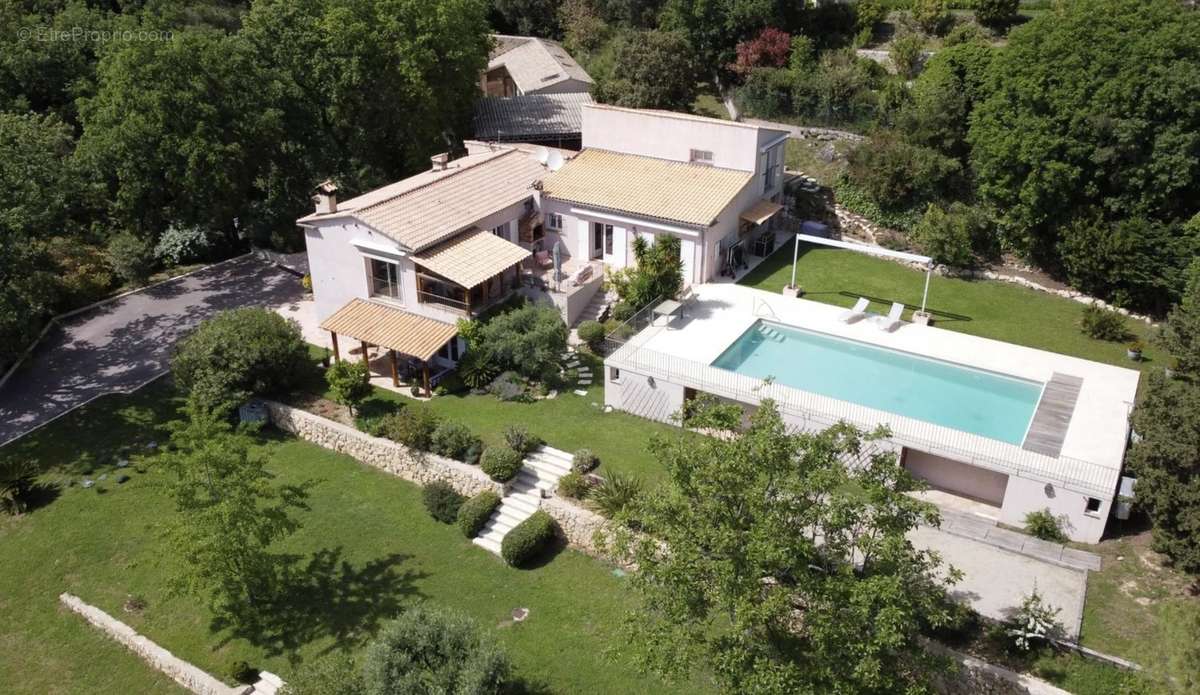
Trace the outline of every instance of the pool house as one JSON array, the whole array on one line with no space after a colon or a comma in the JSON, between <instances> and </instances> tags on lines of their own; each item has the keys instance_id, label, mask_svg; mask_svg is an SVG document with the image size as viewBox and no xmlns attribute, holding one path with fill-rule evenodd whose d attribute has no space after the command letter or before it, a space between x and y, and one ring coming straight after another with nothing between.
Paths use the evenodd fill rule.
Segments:
<instances>
[{"instance_id":1,"label":"pool house","mask_svg":"<svg viewBox=\"0 0 1200 695\"><path fill-rule=\"evenodd\" d=\"M866 430L885 424L891 432L888 442L908 472L930 484L929 499L944 508L1020 527L1027 512L1046 509L1065 520L1064 531L1075 541L1094 543L1101 538L1118 487L1129 434L1128 418L1141 376L1136 371L901 320L895 306L892 316L872 314L861 301L856 311L731 284L707 284L696 287L696 298L674 314L648 319L641 329L623 339L605 360L605 405L666 422L689 400L702 392L743 405L748 412L766 398L774 399L787 423L804 430L820 430L843 420Z\"/></svg>"}]
</instances>

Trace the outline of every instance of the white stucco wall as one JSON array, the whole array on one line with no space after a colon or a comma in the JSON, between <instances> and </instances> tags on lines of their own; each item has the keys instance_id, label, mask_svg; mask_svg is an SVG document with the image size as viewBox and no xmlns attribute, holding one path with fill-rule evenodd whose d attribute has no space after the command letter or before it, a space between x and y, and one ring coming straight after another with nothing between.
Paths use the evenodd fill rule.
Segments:
<instances>
[{"instance_id":1,"label":"white stucco wall","mask_svg":"<svg viewBox=\"0 0 1200 695\"><path fill-rule=\"evenodd\" d=\"M1098 512L1091 514L1085 512L1088 495L1056 485L1010 475L1005 495L1005 502L1001 509L1000 522L1017 527L1024 527L1025 517L1029 512L1048 509L1057 517L1064 516L1067 523L1064 530L1072 540L1085 543L1098 543L1101 537L1110 512L1111 499L1101 498Z\"/></svg>"}]
</instances>

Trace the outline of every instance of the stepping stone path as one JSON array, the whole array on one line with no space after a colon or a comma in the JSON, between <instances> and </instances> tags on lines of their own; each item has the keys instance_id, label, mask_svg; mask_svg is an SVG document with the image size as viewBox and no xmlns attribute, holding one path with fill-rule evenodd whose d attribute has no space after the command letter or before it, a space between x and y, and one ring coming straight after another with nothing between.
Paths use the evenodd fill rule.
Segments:
<instances>
[{"instance_id":1,"label":"stepping stone path","mask_svg":"<svg viewBox=\"0 0 1200 695\"><path fill-rule=\"evenodd\" d=\"M580 396L587 396L587 390L577 389L573 391L574 394Z\"/></svg>"},{"instance_id":2,"label":"stepping stone path","mask_svg":"<svg viewBox=\"0 0 1200 695\"><path fill-rule=\"evenodd\" d=\"M542 496L555 488L560 478L571 470L573 459L572 454L546 446L542 446L525 457L521 468L505 496L481 532L472 542L499 556L503 539L516 525L529 517L539 508Z\"/></svg>"}]
</instances>

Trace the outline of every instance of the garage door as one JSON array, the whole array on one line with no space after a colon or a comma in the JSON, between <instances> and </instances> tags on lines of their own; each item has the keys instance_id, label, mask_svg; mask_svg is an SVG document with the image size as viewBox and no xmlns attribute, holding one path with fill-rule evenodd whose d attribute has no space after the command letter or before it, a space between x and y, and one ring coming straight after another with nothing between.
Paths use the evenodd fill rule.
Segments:
<instances>
[{"instance_id":1,"label":"garage door","mask_svg":"<svg viewBox=\"0 0 1200 695\"><path fill-rule=\"evenodd\" d=\"M926 481L931 487L998 507L1002 505L1008 480L1007 475L923 452L907 449L903 460L905 468L915 477Z\"/></svg>"}]
</instances>

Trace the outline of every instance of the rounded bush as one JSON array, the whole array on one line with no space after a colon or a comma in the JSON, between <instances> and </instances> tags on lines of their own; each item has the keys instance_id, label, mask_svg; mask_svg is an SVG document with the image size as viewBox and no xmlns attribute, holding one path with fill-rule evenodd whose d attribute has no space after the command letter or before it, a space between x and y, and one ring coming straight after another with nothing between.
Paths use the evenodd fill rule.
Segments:
<instances>
[{"instance_id":1,"label":"rounded bush","mask_svg":"<svg viewBox=\"0 0 1200 695\"><path fill-rule=\"evenodd\" d=\"M431 438L431 450L436 454L471 464L477 463L482 446L480 439L472 433L470 429L461 423L452 421L442 421L433 432Z\"/></svg>"},{"instance_id":2,"label":"rounded bush","mask_svg":"<svg viewBox=\"0 0 1200 695\"><path fill-rule=\"evenodd\" d=\"M559 495L570 498L580 500L586 497L590 485L586 477L576 470L573 470L560 478L557 489Z\"/></svg>"},{"instance_id":3,"label":"rounded bush","mask_svg":"<svg viewBox=\"0 0 1200 695\"><path fill-rule=\"evenodd\" d=\"M1081 327L1084 333L1094 339L1117 342L1125 340L1129 335L1124 319L1118 312L1093 304L1085 306L1081 320Z\"/></svg>"},{"instance_id":4,"label":"rounded bush","mask_svg":"<svg viewBox=\"0 0 1200 695\"><path fill-rule=\"evenodd\" d=\"M504 432L504 438L509 447L521 454L523 456L529 454L543 444L543 440L539 437L530 433L527 428L521 425L509 425Z\"/></svg>"},{"instance_id":5,"label":"rounded bush","mask_svg":"<svg viewBox=\"0 0 1200 695\"><path fill-rule=\"evenodd\" d=\"M253 668L244 660L236 660L229 666L229 676L236 682L242 684L253 684L258 678L259 672Z\"/></svg>"},{"instance_id":6,"label":"rounded bush","mask_svg":"<svg viewBox=\"0 0 1200 695\"><path fill-rule=\"evenodd\" d=\"M427 408L418 406L408 406L397 412L383 417L377 427L379 435L419 451L430 451L434 434L440 422L436 414Z\"/></svg>"},{"instance_id":7,"label":"rounded bush","mask_svg":"<svg viewBox=\"0 0 1200 695\"><path fill-rule=\"evenodd\" d=\"M519 452L507 446L491 446L484 450L480 460L480 465L483 471L495 481L503 483L513 479L521 468L523 455Z\"/></svg>"},{"instance_id":8,"label":"rounded bush","mask_svg":"<svg viewBox=\"0 0 1200 695\"><path fill-rule=\"evenodd\" d=\"M552 517L543 510L538 510L511 530L504 538L501 545L501 554L506 563L512 566L524 566L535 558L549 545L556 535L557 527Z\"/></svg>"},{"instance_id":9,"label":"rounded bush","mask_svg":"<svg viewBox=\"0 0 1200 695\"><path fill-rule=\"evenodd\" d=\"M479 534L493 513L500 503L500 496L492 491L486 490L469 499L460 506L457 517L457 523L466 538L473 538Z\"/></svg>"},{"instance_id":10,"label":"rounded bush","mask_svg":"<svg viewBox=\"0 0 1200 695\"><path fill-rule=\"evenodd\" d=\"M585 343L591 347L597 346L604 340L605 334L605 330L603 325L596 321L588 320L579 324L577 331L579 338Z\"/></svg>"},{"instance_id":11,"label":"rounded bush","mask_svg":"<svg viewBox=\"0 0 1200 695\"><path fill-rule=\"evenodd\" d=\"M433 481L424 487L422 492L424 505L434 519L448 524L456 522L460 509L464 503L465 498L461 495L448 483L444 481Z\"/></svg>"},{"instance_id":12,"label":"rounded bush","mask_svg":"<svg viewBox=\"0 0 1200 695\"><path fill-rule=\"evenodd\" d=\"M573 456L572 465L572 470L582 474L590 472L599 466L600 462L599 458L590 449L584 448L576 451Z\"/></svg>"},{"instance_id":13,"label":"rounded bush","mask_svg":"<svg viewBox=\"0 0 1200 695\"><path fill-rule=\"evenodd\" d=\"M153 245L148 241L130 232L122 232L113 236L108 242L107 251L109 264L121 279L132 284L143 284L153 272L155 268Z\"/></svg>"},{"instance_id":14,"label":"rounded bush","mask_svg":"<svg viewBox=\"0 0 1200 695\"><path fill-rule=\"evenodd\" d=\"M635 311L634 307L626 301L619 301L612 306L611 313L612 319L621 322L626 321L634 315Z\"/></svg>"},{"instance_id":15,"label":"rounded bush","mask_svg":"<svg viewBox=\"0 0 1200 695\"><path fill-rule=\"evenodd\" d=\"M213 254L215 243L214 235L202 226L194 225L171 224L161 235L154 249L154 255L163 265L172 266L206 260Z\"/></svg>"},{"instance_id":16,"label":"rounded bush","mask_svg":"<svg viewBox=\"0 0 1200 695\"><path fill-rule=\"evenodd\" d=\"M397 619L384 625L373 642L366 649L361 669L364 692L376 695L399 693L435 693L483 695L497 695L505 691L512 672L511 665L490 631L482 630L467 616L448 609L426 604L418 604L404 610Z\"/></svg>"}]
</instances>

